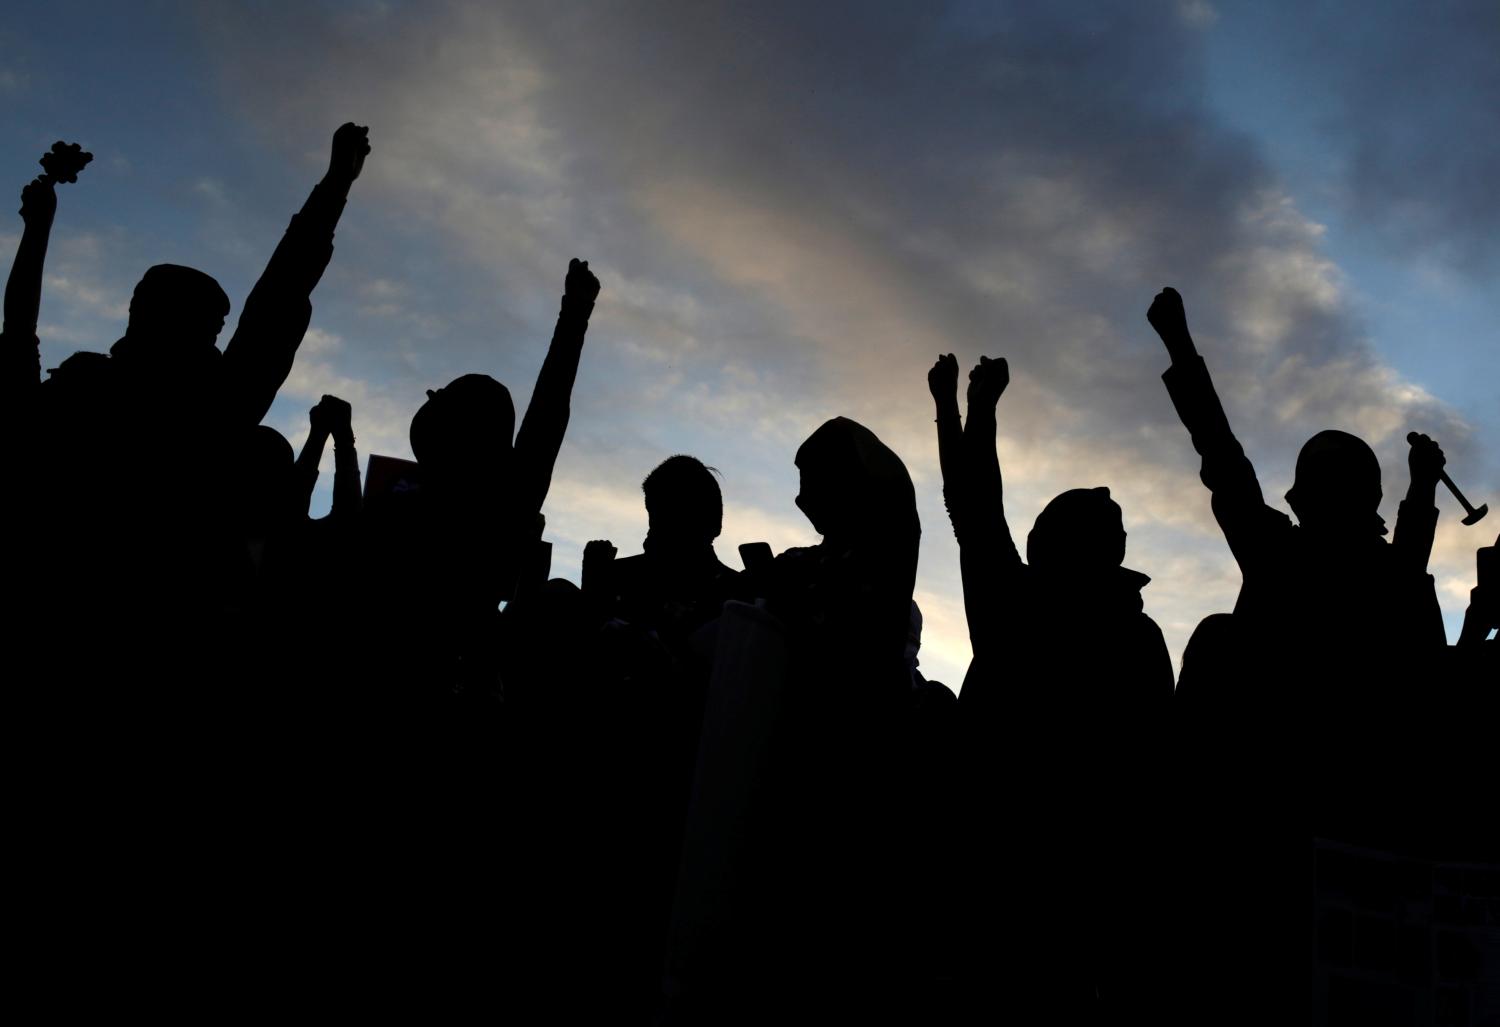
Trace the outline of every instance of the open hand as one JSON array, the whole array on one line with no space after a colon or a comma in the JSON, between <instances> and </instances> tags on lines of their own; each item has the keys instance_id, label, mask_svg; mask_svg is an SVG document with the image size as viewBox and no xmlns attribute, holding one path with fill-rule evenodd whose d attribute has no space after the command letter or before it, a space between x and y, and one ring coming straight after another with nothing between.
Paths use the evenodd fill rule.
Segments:
<instances>
[{"instance_id":1,"label":"open hand","mask_svg":"<svg viewBox=\"0 0 1500 1027\"><path fill-rule=\"evenodd\" d=\"M589 271L588 262L574 258L570 262L565 282L565 301L592 306L600 290L600 284L597 278Z\"/></svg>"},{"instance_id":2,"label":"open hand","mask_svg":"<svg viewBox=\"0 0 1500 1027\"><path fill-rule=\"evenodd\" d=\"M368 139L368 126L359 126L350 122L339 127L333 137L328 176L334 179L352 183L361 173L365 159L371 151Z\"/></svg>"},{"instance_id":3,"label":"open hand","mask_svg":"<svg viewBox=\"0 0 1500 1027\"><path fill-rule=\"evenodd\" d=\"M992 359L981 355L980 362L970 371L967 395L968 404L972 407L976 404L994 406L1009 384L1009 374L1008 363L1005 358Z\"/></svg>"},{"instance_id":4,"label":"open hand","mask_svg":"<svg viewBox=\"0 0 1500 1027\"><path fill-rule=\"evenodd\" d=\"M930 393L937 402L956 401L959 370L955 354L941 354L928 373L927 378Z\"/></svg>"}]
</instances>

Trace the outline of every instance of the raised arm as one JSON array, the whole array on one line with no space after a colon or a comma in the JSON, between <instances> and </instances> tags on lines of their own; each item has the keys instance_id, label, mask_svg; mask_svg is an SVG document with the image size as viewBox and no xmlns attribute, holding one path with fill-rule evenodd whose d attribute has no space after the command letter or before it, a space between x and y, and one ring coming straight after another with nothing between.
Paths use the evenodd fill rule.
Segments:
<instances>
[{"instance_id":1,"label":"raised arm","mask_svg":"<svg viewBox=\"0 0 1500 1027\"><path fill-rule=\"evenodd\" d=\"M998 458L996 407L1010 380L1007 359L982 357L970 373L967 394L968 415L963 435L965 473L969 481L969 510L976 539L985 549L987 558L999 562L999 570L1010 572L1021 564L1004 512L1002 475Z\"/></svg>"},{"instance_id":2,"label":"raised arm","mask_svg":"<svg viewBox=\"0 0 1500 1027\"><path fill-rule=\"evenodd\" d=\"M928 386L935 404L936 424L944 503L956 538L962 544L967 524L965 516L965 484L962 463L963 432L957 397L958 366L955 354L941 354L927 375Z\"/></svg>"},{"instance_id":3,"label":"raised arm","mask_svg":"<svg viewBox=\"0 0 1500 1027\"><path fill-rule=\"evenodd\" d=\"M975 654L983 655L1003 640L998 627L1006 621L1005 603L1016 595L1016 575L1023 567L1005 518L1001 472L998 457L996 407L1009 382L1008 361L985 357L971 370L967 393L967 417L961 440L962 519L963 533L960 542L960 561L966 617Z\"/></svg>"},{"instance_id":4,"label":"raised arm","mask_svg":"<svg viewBox=\"0 0 1500 1027\"><path fill-rule=\"evenodd\" d=\"M585 261L570 260L558 321L529 403L515 439L519 495L527 511L540 511L550 487L551 478L570 417L570 402L588 323L600 285Z\"/></svg>"},{"instance_id":5,"label":"raised arm","mask_svg":"<svg viewBox=\"0 0 1500 1027\"><path fill-rule=\"evenodd\" d=\"M59 142L40 160L45 172L22 189L20 212L24 227L4 294L4 322L0 337L0 387L8 401L39 384L41 371L37 331L45 259L57 206L55 182L76 182L77 174L93 157L78 145Z\"/></svg>"},{"instance_id":6,"label":"raised arm","mask_svg":"<svg viewBox=\"0 0 1500 1027\"><path fill-rule=\"evenodd\" d=\"M1438 514L1435 493L1446 463L1442 448L1426 434L1413 433L1407 437L1411 447L1408 453L1410 481L1406 496L1399 505L1397 520L1392 542L1408 569L1425 574L1433 545Z\"/></svg>"},{"instance_id":7,"label":"raised arm","mask_svg":"<svg viewBox=\"0 0 1500 1027\"><path fill-rule=\"evenodd\" d=\"M310 430L295 463L295 475L297 483L299 508L304 516L308 514L312 497L319 475L319 467L330 433L330 429L324 404L331 397L325 396L309 412Z\"/></svg>"},{"instance_id":8,"label":"raised arm","mask_svg":"<svg viewBox=\"0 0 1500 1027\"><path fill-rule=\"evenodd\" d=\"M329 437L335 443L335 471L331 519L345 519L357 513L361 505L360 478L352 428L352 410L347 401L325 394L310 412L310 433L297 460L296 467L302 510L306 512L319 475L319 465Z\"/></svg>"},{"instance_id":9,"label":"raised arm","mask_svg":"<svg viewBox=\"0 0 1500 1027\"><path fill-rule=\"evenodd\" d=\"M358 515L362 506L362 487L355 440L352 430L352 409L349 403L333 396L325 396L322 401L330 404L331 434L335 449L335 473L330 518L340 522L346 522Z\"/></svg>"},{"instance_id":10,"label":"raised arm","mask_svg":"<svg viewBox=\"0 0 1500 1027\"><path fill-rule=\"evenodd\" d=\"M1243 564L1248 551L1275 520L1270 519L1254 468L1233 433L1206 366L1189 333L1182 299L1175 289L1167 287L1154 298L1146 316L1168 350L1172 365L1162 376L1177 413L1202 459L1200 478L1212 493L1214 512L1235 556Z\"/></svg>"},{"instance_id":11,"label":"raised arm","mask_svg":"<svg viewBox=\"0 0 1500 1027\"><path fill-rule=\"evenodd\" d=\"M369 153L368 128L346 123L334 134L328 171L296 214L247 300L234 334L224 352L224 370L232 418L246 424L259 424L291 369L295 355L311 319L311 295L333 255L332 239L351 187Z\"/></svg>"}]
</instances>

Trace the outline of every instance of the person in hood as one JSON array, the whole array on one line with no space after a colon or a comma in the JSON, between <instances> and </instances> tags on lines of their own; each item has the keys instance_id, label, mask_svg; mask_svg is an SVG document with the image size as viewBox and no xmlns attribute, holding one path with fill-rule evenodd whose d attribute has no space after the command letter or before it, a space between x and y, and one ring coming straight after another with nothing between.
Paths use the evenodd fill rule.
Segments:
<instances>
[{"instance_id":1,"label":"person in hood","mask_svg":"<svg viewBox=\"0 0 1500 1027\"><path fill-rule=\"evenodd\" d=\"M967 423L959 420L957 360L941 355L928 375L935 404L944 497L959 545L965 610L974 657L959 696L970 836L962 847L970 921L962 970L969 1003L999 1015L1021 996L1052 1003L1071 1021L1100 1013L1125 1019L1148 1008L1152 976L1119 934L1121 923L1151 924L1134 903L1149 890L1141 875L1157 842L1156 745L1173 691L1172 665L1160 629L1145 612L1141 591L1150 578L1123 565L1127 545L1122 512L1106 487L1072 489L1055 497L1035 519L1022 561L1006 517L996 441L996 405L1010 382L1007 361L984 357L969 375ZM990 925L1007 918L1018 927L1008 936L995 935ZM1128 852L1112 850L1115 838L1139 839Z\"/></svg>"},{"instance_id":2,"label":"person in hood","mask_svg":"<svg viewBox=\"0 0 1500 1027\"><path fill-rule=\"evenodd\" d=\"M834 677L864 684L873 680L908 683L905 655L921 531L911 479L902 460L868 428L848 418L836 417L824 423L801 445L794 459L800 473L800 488L795 503L823 538L817 546L792 548L778 556L772 570L772 611L805 629L801 637L834 662L856 661Z\"/></svg>"},{"instance_id":3,"label":"person in hood","mask_svg":"<svg viewBox=\"0 0 1500 1027\"><path fill-rule=\"evenodd\" d=\"M1123 565L1126 543L1122 512L1106 487L1072 489L1055 497L1038 516L1027 539L1027 560L1022 562L1005 515L1000 467L996 450L996 407L1010 380L1007 361L982 358L969 377L967 423L961 422L958 407L956 357L941 356L928 376L935 401L945 502L960 549L965 606L974 658L959 699L976 716L1002 715L1003 708L1019 712L1033 700L1045 703L1066 694L1068 704L1082 702L1097 717L1162 706L1171 696L1173 677L1170 658L1159 628L1145 613L1141 591L1151 579ZM1087 636L1087 646L1070 641Z\"/></svg>"}]
</instances>

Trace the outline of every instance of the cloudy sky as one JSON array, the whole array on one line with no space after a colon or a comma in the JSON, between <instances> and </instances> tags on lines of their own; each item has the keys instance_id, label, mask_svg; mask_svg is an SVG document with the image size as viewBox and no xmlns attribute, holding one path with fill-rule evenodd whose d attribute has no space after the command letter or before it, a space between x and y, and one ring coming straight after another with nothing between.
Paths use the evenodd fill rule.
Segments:
<instances>
[{"instance_id":1,"label":"cloudy sky","mask_svg":"<svg viewBox=\"0 0 1500 1027\"><path fill-rule=\"evenodd\" d=\"M1160 285L1182 290L1196 334L1270 498L1285 492L1299 444L1324 426L1359 432L1382 456L1388 521L1406 487L1405 432L1432 432L1472 499L1500 501L1500 293L1491 282L1500 266L1500 6L1489 0L1419 5L1181 0L1104 3L401 3L48 3L12 3L0 28L0 164L18 192L54 139L78 140L97 157L76 186L63 186L41 317L45 368L77 349L106 349L121 332L131 286L150 263L189 263L218 277L238 305L324 164L331 130L346 119L369 125L374 151L347 207L308 338L269 421L300 444L309 406L325 391L352 401L361 453L409 454L405 429L425 390L471 370L496 375L524 402L544 352L569 257L587 258L603 283L574 400L573 422L546 510L557 572L574 577L584 541L603 536L634 552L646 528L638 482L664 456L687 451L722 469L727 511L721 558L751 539L782 547L816 540L795 506L794 449L820 422L838 413L864 421L904 457L917 484L924 530L918 600L927 618L923 669L956 685L968 658L954 544L943 514L925 372L939 352L1008 356L1014 383L1001 403L1001 453L1012 525L1023 536L1044 501L1065 488L1107 484L1122 504L1130 537L1127 562L1155 578L1144 595L1176 655L1201 616L1230 607L1239 581L1196 476L1197 461L1158 380L1166 359L1142 315ZM1453 638L1472 580L1474 547L1494 540L1494 522L1465 530L1445 493L1433 567ZM20 219L0 227L0 254L13 252Z\"/></svg>"}]
</instances>

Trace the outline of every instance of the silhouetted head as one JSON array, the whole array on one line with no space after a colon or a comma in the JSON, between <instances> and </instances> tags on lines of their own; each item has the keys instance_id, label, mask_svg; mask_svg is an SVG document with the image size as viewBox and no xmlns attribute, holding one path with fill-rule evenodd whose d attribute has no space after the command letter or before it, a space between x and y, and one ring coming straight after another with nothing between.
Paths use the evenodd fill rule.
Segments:
<instances>
[{"instance_id":1,"label":"silhouetted head","mask_svg":"<svg viewBox=\"0 0 1500 1027\"><path fill-rule=\"evenodd\" d=\"M488 375L467 373L445 387L428 391L428 399L412 418L409 437L412 449L426 480L442 486L469 483L489 483L509 466L514 426L514 407L508 388Z\"/></svg>"},{"instance_id":2,"label":"silhouetted head","mask_svg":"<svg viewBox=\"0 0 1500 1027\"><path fill-rule=\"evenodd\" d=\"M1053 499L1038 516L1027 539L1027 561L1033 568L1046 573L1097 574L1119 567L1124 559L1126 539L1121 509L1111 498L1108 487L1068 490Z\"/></svg>"},{"instance_id":3,"label":"silhouetted head","mask_svg":"<svg viewBox=\"0 0 1500 1027\"><path fill-rule=\"evenodd\" d=\"M904 656L909 671L914 673L919 665L919 653L921 646L921 639L924 621L918 604L913 600L910 605L910 615Z\"/></svg>"},{"instance_id":4,"label":"silhouetted head","mask_svg":"<svg viewBox=\"0 0 1500 1027\"><path fill-rule=\"evenodd\" d=\"M237 437L228 471L230 478L229 504L243 534L250 536L265 536L303 514L296 478L293 449L287 439L274 429L258 424Z\"/></svg>"},{"instance_id":5,"label":"silhouetted head","mask_svg":"<svg viewBox=\"0 0 1500 1027\"><path fill-rule=\"evenodd\" d=\"M196 269L172 264L161 264L149 268L132 293L126 337L116 343L111 352L115 356L170 365L190 364L219 353L214 345L230 309L230 300L214 278Z\"/></svg>"},{"instance_id":6,"label":"silhouetted head","mask_svg":"<svg viewBox=\"0 0 1500 1027\"><path fill-rule=\"evenodd\" d=\"M865 426L839 416L824 423L799 448L795 461L800 471L800 491L795 502L825 539L840 545L860 538L875 539L896 532L914 537L920 533L913 485L902 460Z\"/></svg>"},{"instance_id":7,"label":"silhouetted head","mask_svg":"<svg viewBox=\"0 0 1500 1027\"><path fill-rule=\"evenodd\" d=\"M1375 453L1361 438L1338 430L1326 430L1314 435L1303 447L1297 459L1294 485L1285 495L1301 526L1328 533L1344 535L1385 534L1386 530L1377 512L1382 497L1381 470Z\"/></svg>"},{"instance_id":8,"label":"silhouetted head","mask_svg":"<svg viewBox=\"0 0 1500 1027\"><path fill-rule=\"evenodd\" d=\"M695 458L687 455L674 455L655 468L645 479L642 486L650 526L644 548L651 550L692 550L711 545L721 532L723 507L721 490L712 470Z\"/></svg>"}]
</instances>

